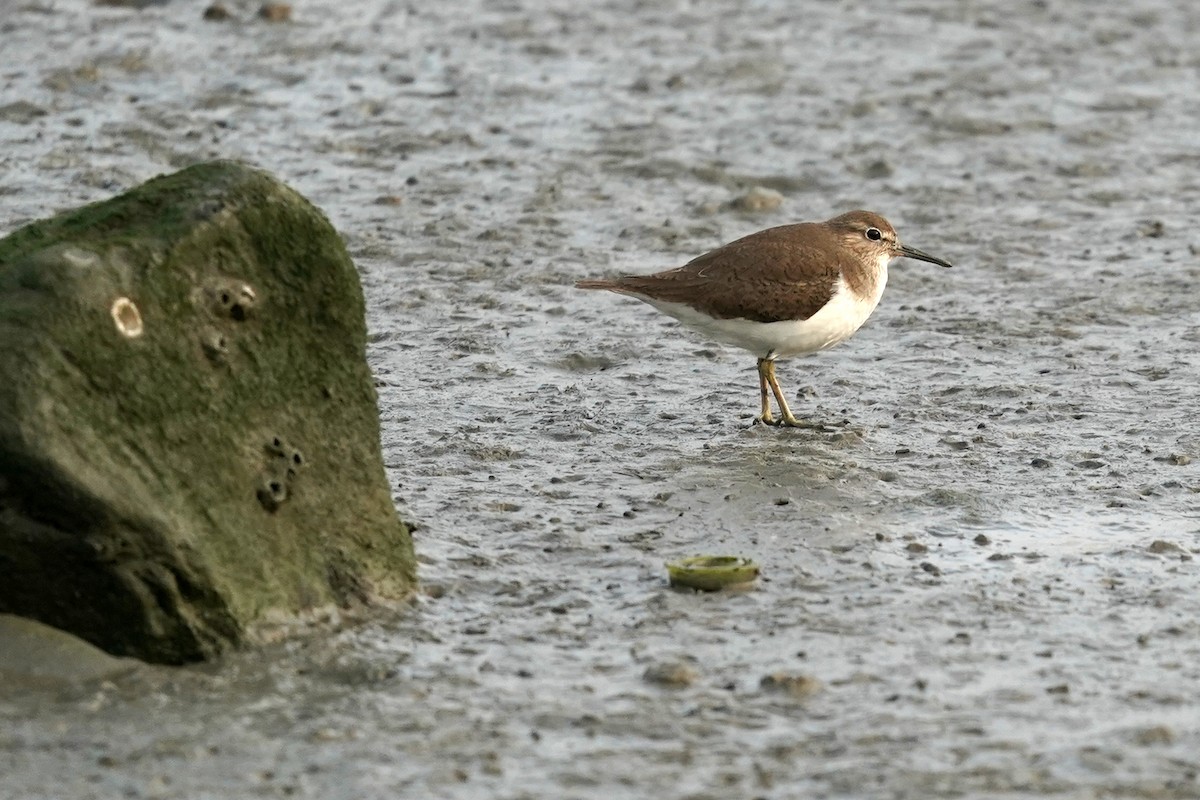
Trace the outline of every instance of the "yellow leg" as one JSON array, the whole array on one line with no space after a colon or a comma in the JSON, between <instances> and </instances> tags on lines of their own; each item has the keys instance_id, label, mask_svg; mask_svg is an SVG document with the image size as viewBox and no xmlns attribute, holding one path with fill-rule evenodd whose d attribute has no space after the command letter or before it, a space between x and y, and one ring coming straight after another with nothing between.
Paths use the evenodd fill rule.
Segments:
<instances>
[{"instance_id":1,"label":"yellow leg","mask_svg":"<svg viewBox=\"0 0 1200 800\"><path fill-rule=\"evenodd\" d=\"M768 360L766 368L766 380L779 406L781 414L780 424L789 427L809 427L797 419L792 413L776 377L774 360Z\"/></svg>"},{"instance_id":2,"label":"yellow leg","mask_svg":"<svg viewBox=\"0 0 1200 800\"><path fill-rule=\"evenodd\" d=\"M764 424L823 430L828 430L822 425L801 421L793 415L775 374L775 360L760 358L757 363L760 381L761 413L758 419ZM772 412L770 402L770 394L773 394L781 412L781 418L777 421Z\"/></svg>"},{"instance_id":3,"label":"yellow leg","mask_svg":"<svg viewBox=\"0 0 1200 800\"><path fill-rule=\"evenodd\" d=\"M768 373L772 370L770 365L774 362L759 358L757 364L760 381L761 403L761 413L759 419L762 423L769 425L775 425L776 421L771 410L770 397L768 390L769 386Z\"/></svg>"}]
</instances>

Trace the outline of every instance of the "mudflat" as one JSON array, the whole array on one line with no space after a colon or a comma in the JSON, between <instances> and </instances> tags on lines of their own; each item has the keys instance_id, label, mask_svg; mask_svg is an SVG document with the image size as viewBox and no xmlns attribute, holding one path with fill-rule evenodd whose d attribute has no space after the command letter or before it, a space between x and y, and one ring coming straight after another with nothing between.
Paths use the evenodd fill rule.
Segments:
<instances>
[{"instance_id":1,"label":"mudflat","mask_svg":"<svg viewBox=\"0 0 1200 800\"><path fill-rule=\"evenodd\" d=\"M1184 0L1155 0L1098 14L1089 2L740 3L468 2L426 8L384 0L296 3L289 23L258 18L255 4L228 3L231 19L210 21L190 2L123 8L79 2L21 3L0 11L0 231L206 158L243 158L269 170L320 206L344 235L364 280L390 482L414 531L425 595L405 616L330 630L190 669L140 669L104 683L7 695L0 701L0 774L13 797L207 797L678 798L1200 797L1200 573L1200 434L1196 434L1200 176L1195 130L1200 11ZM666 269L756 229L856 209L884 213L906 242L953 261L954 271L896 261L880 307L854 338L833 350L778 365L794 412L833 428L827 433L759 427L753 358L706 342L640 303L573 290L578 278ZM763 568L755 589L704 595L670 589L662 562L695 554L746 555Z\"/></svg>"}]
</instances>

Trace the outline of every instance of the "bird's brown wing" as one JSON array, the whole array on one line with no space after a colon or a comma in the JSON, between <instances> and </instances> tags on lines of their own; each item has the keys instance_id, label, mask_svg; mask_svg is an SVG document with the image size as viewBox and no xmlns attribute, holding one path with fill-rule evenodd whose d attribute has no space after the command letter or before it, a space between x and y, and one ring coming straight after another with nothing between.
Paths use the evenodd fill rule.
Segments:
<instances>
[{"instance_id":1,"label":"bird's brown wing","mask_svg":"<svg viewBox=\"0 0 1200 800\"><path fill-rule=\"evenodd\" d=\"M725 319L742 318L760 322L808 319L823 307L834 294L842 265L830 252L837 252L836 239L817 224L802 223L764 230L727 244L697 258L680 268L643 276L628 276L614 280L607 288L656 300L686 304Z\"/></svg>"}]
</instances>

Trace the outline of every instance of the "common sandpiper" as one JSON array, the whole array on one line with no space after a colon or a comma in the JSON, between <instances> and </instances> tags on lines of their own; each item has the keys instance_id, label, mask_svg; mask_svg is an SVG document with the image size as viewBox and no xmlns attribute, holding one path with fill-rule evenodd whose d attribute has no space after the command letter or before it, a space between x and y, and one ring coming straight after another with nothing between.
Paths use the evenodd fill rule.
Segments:
<instances>
[{"instance_id":1,"label":"common sandpiper","mask_svg":"<svg viewBox=\"0 0 1200 800\"><path fill-rule=\"evenodd\" d=\"M774 373L776 359L825 350L847 339L859 329L876 308L884 291L890 260L902 256L951 268L951 263L899 242L894 226L878 214L858 209L822 222L790 224L760 231L719 247L678 268L652 274L579 281L576 288L608 290L640 299L714 340L745 349L757 356L762 424L796 427L821 427L795 418ZM782 415L776 420L769 401L772 393Z\"/></svg>"}]
</instances>

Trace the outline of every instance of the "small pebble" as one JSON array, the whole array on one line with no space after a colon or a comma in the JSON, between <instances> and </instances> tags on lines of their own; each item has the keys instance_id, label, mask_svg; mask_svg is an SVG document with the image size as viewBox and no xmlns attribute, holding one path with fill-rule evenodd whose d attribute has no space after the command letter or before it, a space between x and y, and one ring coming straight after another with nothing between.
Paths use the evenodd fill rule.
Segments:
<instances>
[{"instance_id":1,"label":"small pebble","mask_svg":"<svg viewBox=\"0 0 1200 800\"><path fill-rule=\"evenodd\" d=\"M643 674L643 679L647 682L673 688L681 688L689 686L698 680L698 673L690 666L682 662L662 662L648 667Z\"/></svg>"},{"instance_id":2,"label":"small pebble","mask_svg":"<svg viewBox=\"0 0 1200 800\"><path fill-rule=\"evenodd\" d=\"M1135 736L1135 740L1139 745L1146 746L1158 744L1170 744L1174 742L1176 737L1172 729L1164 725L1160 725L1146 728L1138 732Z\"/></svg>"},{"instance_id":3,"label":"small pebble","mask_svg":"<svg viewBox=\"0 0 1200 800\"><path fill-rule=\"evenodd\" d=\"M760 681L760 688L765 691L786 693L797 698L809 697L819 692L823 687L821 681L811 676L800 674L791 674L784 672L776 672L764 676Z\"/></svg>"},{"instance_id":4,"label":"small pebble","mask_svg":"<svg viewBox=\"0 0 1200 800\"><path fill-rule=\"evenodd\" d=\"M871 162L862 168L862 176L868 179L880 179L892 177L894 173L894 168L890 163L883 159L879 159Z\"/></svg>"},{"instance_id":5,"label":"small pebble","mask_svg":"<svg viewBox=\"0 0 1200 800\"><path fill-rule=\"evenodd\" d=\"M1140 224L1138 228L1138 235L1147 238L1157 238L1162 237L1165 233L1165 224L1160 220L1149 220Z\"/></svg>"},{"instance_id":6,"label":"small pebble","mask_svg":"<svg viewBox=\"0 0 1200 800\"><path fill-rule=\"evenodd\" d=\"M292 16L292 5L285 3L264 3L259 9L258 16L263 19L272 22L282 22L289 21Z\"/></svg>"},{"instance_id":7,"label":"small pebble","mask_svg":"<svg viewBox=\"0 0 1200 800\"><path fill-rule=\"evenodd\" d=\"M754 213L758 213L777 210L783 203L783 195L777 191L763 187L753 187L746 194L732 200L727 206L733 210Z\"/></svg>"}]
</instances>

